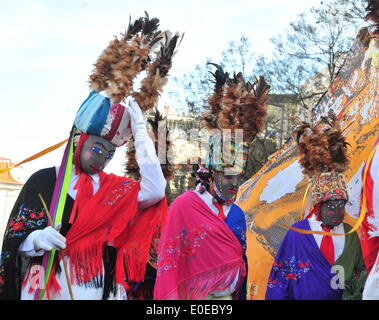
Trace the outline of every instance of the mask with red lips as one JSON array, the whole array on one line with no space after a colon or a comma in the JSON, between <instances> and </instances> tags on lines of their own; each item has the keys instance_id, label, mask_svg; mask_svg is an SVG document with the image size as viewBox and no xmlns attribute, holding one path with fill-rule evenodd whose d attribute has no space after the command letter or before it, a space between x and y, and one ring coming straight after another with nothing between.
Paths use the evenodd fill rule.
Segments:
<instances>
[{"instance_id":1,"label":"mask with red lips","mask_svg":"<svg viewBox=\"0 0 379 320\"><path fill-rule=\"evenodd\" d=\"M346 200L331 200L324 202L321 206L321 220L323 224L329 227L333 227L337 226L342 222L344 218L345 210Z\"/></svg>"},{"instance_id":2,"label":"mask with red lips","mask_svg":"<svg viewBox=\"0 0 379 320\"><path fill-rule=\"evenodd\" d=\"M86 173L90 175L103 171L106 166L112 158L116 150L116 146L111 143L107 140L99 136L93 135L89 135L87 139L83 144L80 155L80 165L82 170Z\"/></svg>"},{"instance_id":3,"label":"mask with red lips","mask_svg":"<svg viewBox=\"0 0 379 320\"><path fill-rule=\"evenodd\" d=\"M235 200L237 193L241 180L241 175L227 175L222 171L214 171L213 177L216 185L221 195L226 199L232 202Z\"/></svg>"}]
</instances>

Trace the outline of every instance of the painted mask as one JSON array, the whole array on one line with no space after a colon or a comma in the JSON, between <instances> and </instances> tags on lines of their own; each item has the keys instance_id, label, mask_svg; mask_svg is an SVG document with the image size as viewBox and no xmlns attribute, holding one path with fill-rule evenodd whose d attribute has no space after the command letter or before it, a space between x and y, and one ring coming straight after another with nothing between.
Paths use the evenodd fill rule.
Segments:
<instances>
[{"instance_id":1,"label":"painted mask","mask_svg":"<svg viewBox=\"0 0 379 320\"><path fill-rule=\"evenodd\" d=\"M80 158L81 169L88 174L94 174L104 170L109 161L111 160L114 155L116 148L116 146L111 143L107 140L99 136L93 135L89 135L87 140L84 143L81 151Z\"/></svg>"},{"instance_id":2,"label":"painted mask","mask_svg":"<svg viewBox=\"0 0 379 320\"><path fill-rule=\"evenodd\" d=\"M227 202L234 202L241 180L241 175L227 175L222 171L214 171L213 175L215 186L213 187L217 188L221 196L227 200Z\"/></svg>"},{"instance_id":3,"label":"painted mask","mask_svg":"<svg viewBox=\"0 0 379 320\"><path fill-rule=\"evenodd\" d=\"M321 219L324 224L329 227L334 227L338 225L342 222L344 218L345 210L346 200L331 200L324 202L321 206Z\"/></svg>"}]
</instances>

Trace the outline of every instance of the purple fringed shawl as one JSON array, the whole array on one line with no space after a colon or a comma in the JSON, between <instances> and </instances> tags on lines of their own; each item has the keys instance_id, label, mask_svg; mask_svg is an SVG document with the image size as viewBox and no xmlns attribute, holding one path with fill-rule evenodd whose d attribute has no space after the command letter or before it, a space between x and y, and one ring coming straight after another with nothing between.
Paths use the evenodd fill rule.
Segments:
<instances>
[{"instance_id":1,"label":"purple fringed shawl","mask_svg":"<svg viewBox=\"0 0 379 320\"><path fill-rule=\"evenodd\" d=\"M332 265L328 262L322 254L312 234L301 234L295 231L289 230L284 238L278 251L269 277L266 295L266 300L341 300L343 290L332 288L332 279L336 274L331 272ZM301 229L310 230L309 221L305 219L294 224L293 226Z\"/></svg>"}]
</instances>

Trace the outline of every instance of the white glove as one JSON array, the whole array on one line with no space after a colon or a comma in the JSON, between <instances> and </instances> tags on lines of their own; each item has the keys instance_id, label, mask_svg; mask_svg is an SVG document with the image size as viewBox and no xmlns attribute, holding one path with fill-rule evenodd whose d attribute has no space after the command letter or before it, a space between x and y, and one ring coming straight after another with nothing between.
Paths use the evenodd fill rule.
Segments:
<instances>
[{"instance_id":1,"label":"white glove","mask_svg":"<svg viewBox=\"0 0 379 320\"><path fill-rule=\"evenodd\" d=\"M39 234L35 237L33 242L34 244L35 251L43 250L47 251L51 251L53 249L61 250L66 248L66 238L60 234L57 230L50 226L49 226L40 231L39 229Z\"/></svg>"},{"instance_id":2,"label":"white glove","mask_svg":"<svg viewBox=\"0 0 379 320\"><path fill-rule=\"evenodd\" d=\"M147 136L146 122L146 118L143 115L142 111L139 106L137 102L131 97L129 96L126 100L127 105L128 105L127 109L130 115L131 119L131 128L133 136L136 141L138 137L143 137Z\"/></svg>"}]
</instances>

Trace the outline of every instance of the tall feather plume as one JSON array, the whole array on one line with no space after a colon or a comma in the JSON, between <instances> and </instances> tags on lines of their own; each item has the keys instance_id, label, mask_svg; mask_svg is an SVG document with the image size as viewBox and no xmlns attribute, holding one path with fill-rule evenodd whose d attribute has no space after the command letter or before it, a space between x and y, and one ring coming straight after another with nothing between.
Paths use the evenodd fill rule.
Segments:
<instances>
[{"instance_id":1,"label":"tall feather plume","mask_svg":"<svg viewBox=\"0 0 379 320\"><path fill-rule=\"evenodd\" d=\"M168 73L172 65L172 59L178 45L179 33L173 36L167 31L163 33L159 29L159 19L155 18L150 18L146 11L145 16L133 21L129 18L128 28L119 38L115 36L99 57L90 76L89 83L91 89L98 92L105 91L108 96L113 102L120 103L128 96L132 95L138 103L142 111L146 111L156 106L163 87L166 83ZM139 170L135 157L134 140L131 138L127 145L127 163L125 164L126 174L135 179L139 180ZM139 90L134 90L134 82L136 78L141 72L147 70L147 77L142 81ZM161 46L158 51L154 52L158 46Z\"/></svg>"},{"instance_id":2,"label":"tall feather plume","mask_svg":"<svg viewBox=\"0 0 379 320\"><path fill-rule=\"evenodd\" d=\"M244 80L241 72L237 74L233 73L233 78L229 78L227 82L228 86L227 86L225 95L223 101L223 107L221 113L220 111L219 124L220 128L227 129L236 129L240 127L240 120L238 116L239 112L239 108L241 105L241 100L244 94Z\"/></svg>"},{"instance_id":3,"label":"tall feather plume","mask_svg":"<svg viewBox=\"0 0 379 320\"><path fill-rule=\"evenodd\" d=\"M327 138L328 142L328 149L332 158L332 163L327 169L331 171L343 172L347 169L349 164L349 160L347 154L347 149L349 144L346 142L346 138L344 137L337 118L333 110L331 108L328 113L328 119L323 119L320 121L327 121L327 126L323 130L323 131Z\"/></svg>"},{"instance_id":4,"label":"tall feather plume","mask_svg":"<svg viewBox=\"0 0 379 320\"><path fill-rule=\"evenodd\" d=\"M327 144L327 137L321 133L317 126L312 126L304 121L300 126L295 129L295 133L299 149L299 162L303 168L302 173L310 177L314 176L318 174L327 170L327 165L331 163L332 160L330 154L326 148Z\"/></svg>"},{"instance_id":5,"label":"tall feather plume","mask_svg":"<svg viewBox=\"0 0 379 320\"><path fill-rule=\"evenodd\" d=\"M102 52L94 66L95 67L90 77L89 83L91 89L99 92L105 90L112 101L119 103L133 92L133 82L137 75L146 68L149 61L149 54L153 45L160 41L160 31L157 31L160 21L156 18L150 19L145 11L145 17L137 19L133 23L130 21L126 32L122 34L120 40L115 36L106 49Z\"/></svg>"},{"instance_id":6,"label":"tall feather plume","mask_svg":"<svg viewBox=\"0 0 379 320\"><path fill-rule=\"evenodd\" d=\"M148 121L151 125L154 136L154 140L155 148L156 152L158 153L159 126L161 122L161 121L166 120L161 114L157 108L156 107L154 114L154 118L152 119L148 119ZM174 174L174 170L173 165L169 164L161 164L162 171L166 180L170 180L172 179ZM167 129L166 134L166 154L168 154L167 150L169 150L171 146L171 142L169 138L169 132Z\"/></svg>"},{"instance_id":7,"label":"tall feather plume","mask_svg":"<svg viewBox=\"0 0 379 320\"><path fill-rule=\"evenodd\" d=\"M213 94L208 100L210 108L202 117L205 122L206 127L209 129L217 128L222 129L243 129L244 141L250 144L258 133L262 131L264 126L264 120L267 114L266 108L269 97L269 91L270 87L262 76L255 80L253 84L246 80L241 72L235 73L230 78L228 73L224 72L220 65L209 63L216 67L215 73L212 73L215 78L215 86Z\"/></svg>"},{"instance_id":8,"label":"tall feather plume","mask_svg":"<svg viewBox=\"0 0 379 320\"><path fill-rule=\"evenodd\" d=\"M299 149L299 161L303 169L303 173L310 177L315 176L323 172L343 172L347 169L349 162L347 155L347 148L348 144L342 134L342 132L339 126L339 122L333 111L329 110L328 117L322 117L320 123L313 125L303 122L300 126L295 129L295 134Z\"/></svg>"},{"instance_id":9,"label":"tall feather plume","mask_svg":"<svg viewBox=\"0 0 379 320\"><path fill-rule=\"evenodd\" d=\"M135 140L131 139L127 142L126 147L126 158L127 160L125 164L125 175L134 180L139 180L140 178L139 167L137 162L135 156L136 151L134 145L134 141Z\"/></svg>"},{"instance_id":10,"label":"tall feather plume","mask_svg":"<svg viewBox=\"0 0 379 320\"><path fill-rule=\"evenodd\" d=\"M155 107L162 92L164 86L167 82L168 73L172 65L172 59L175 54L175 48L177 47L178 41L184 35L180 36L177 32L173 37L167 30L163 35L164 41L156 55L155 60L150 63L147 69L147 76L141 82L141 87L139 91L132 94L144 112Z\"/></svg>"},{"instance_id":11,"label":"tall feather plume","mask_svg":"<svg viewBox=\"0 0 379 320\"><path fill-rule=\"evenodd\" d=\"M244 85L246 94L242 98L240 109L243 110L239 116L242 127L244 134L244 139L246 142L250 142L254 140L255 136L263 130L264 126L264 120L267 115L267 104L269 97L269 93L270 87L265 80L263 76L258 77L260 78L255 78L254 83L246 82Z\"/></svg>"},{"instance_id":12,"label":"tall feather plume","mask_svg":"<svg viewBox=\"0 0 379 320\"><path fill-rule=\"evenodd\" d=\"M209 97L208 102L210 109L202 115L201 120L205 121L205 125L208 130L218 128L218 121L219 115L222 110L222 102L224 95L225 88L225 84L228 78L228 74L223 71L222 67L216 64L212 63L207 63L216 67L216 71L214 73L210 72L213 76L215 78L213 82L214 84L214 90L211 96Z\"/></svg>"}]
</instances>

